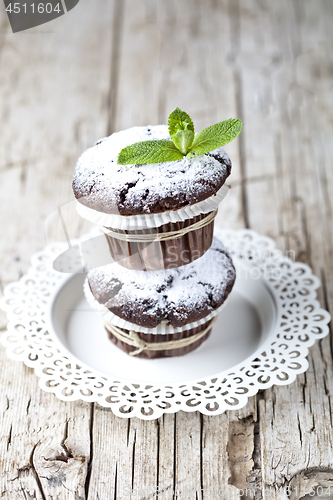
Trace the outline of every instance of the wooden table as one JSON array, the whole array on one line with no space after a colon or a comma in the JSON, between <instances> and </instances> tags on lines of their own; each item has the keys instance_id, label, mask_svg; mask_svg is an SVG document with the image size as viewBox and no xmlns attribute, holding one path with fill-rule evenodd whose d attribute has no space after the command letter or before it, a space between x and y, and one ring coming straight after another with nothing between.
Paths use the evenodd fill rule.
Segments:
<instances>
[{"instance_id":1,"label":"wooden table","mask_svg":"<svg viewBox=\"0 0 333 500\"><path fill-rule=\"evenodd\" d=\"M332 25L333 3L325 0L82 0L76 8L57 20L26 32L12 34L2 3L0 7L1 108L0 153L1 191L1 285L17 280L27 270L31 255L45 245L45 219L58 207L72 200L71 180L75 163L81 152L102 136L135 125L164 123L176 105L190 113L198 129L232 116L244 121L244 133L227 148L233 162L231 190L218 215L217 223L232 228L250 227L275 239L281 251L295 250L296 259L310 264L323 283L318 295L321 305L333 311L333 171L332 167L333 77ZM197 499L242 498L286 499L289 486L292 499L333 498L333 449L332 416L333 375L332 344L329 336L310 349L309 370L291 385L269 389L251 398L245 408L209 418L198 413L169 414L155 421L116 418L107 408L81 402L65 403L39 389L37 376L21 363L8 360L1 347L1 389L0 410L1 440L1 499L76 499L103 500L129 498L129 490L133 489L132 499L157 498L175 497ZM77 224L72 230L78 235L84 230ZM1 313L2 331L6 328L5 314Z\"/></svg>"}]
</instances>

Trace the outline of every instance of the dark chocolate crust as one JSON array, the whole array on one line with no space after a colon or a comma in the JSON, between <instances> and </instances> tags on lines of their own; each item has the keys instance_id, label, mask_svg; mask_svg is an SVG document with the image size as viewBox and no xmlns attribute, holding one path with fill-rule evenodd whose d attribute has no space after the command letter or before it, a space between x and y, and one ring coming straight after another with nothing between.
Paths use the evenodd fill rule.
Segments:
<instances>
[{"instance_id":1,"label":"dark chocolate crust","mask_svg":"<svg viewBox=\"0 0 333 500\"><path fill-rule=\"evenodd\" d=\"M220 148L210 153L192 158L185 158L177 161L160 163L152 165L117 165L117 156L123 146L133 142L132 137L138 137L140 141L155 139L169 139L166 125L154 127L136 127L120 132L100 141L93 147L85 151L78 160L75 171L72 184L74 195L80 203L94 210L108 214L133 215L155 213L162 213L169 210L177 210L183 207L197 203L215 194L223 186L231 171L231 162L224 150Z\"/></svg>"},{"instance_id":2,"label":"dark chocolate crust","mask_svg":"<svg viewBox=\"0 0 333 500\"><path fill-rule=\"evenodd\" d=\"M128 270L116 263L89 271L87 275L90 288L93 295L98 302L104 305L114 314L132 323L149 328L154 328L164 320L175 327L182 326L200 320L221 306L228 296L234 284L236 273L230 257L221 242L214 238L211 248L199 259L185 266L175 269L148 272Z\"/></svg>"}]
</instances>

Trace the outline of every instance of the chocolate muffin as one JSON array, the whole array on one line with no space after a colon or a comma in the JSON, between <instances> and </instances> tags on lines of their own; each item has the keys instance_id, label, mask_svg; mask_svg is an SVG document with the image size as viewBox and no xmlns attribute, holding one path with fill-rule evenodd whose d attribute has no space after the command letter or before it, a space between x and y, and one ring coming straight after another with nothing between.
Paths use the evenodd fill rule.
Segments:
<instances>
[{"instance_id":1,"label":"chocolate muffin","mask_svg":"<svg viewBox=\"0 0 333 500\"><path fill-rule=\"evenodd\" d=\"M136 127L116 133L97 142L95 146L85 151L77 162L72 184L80 215L105 227L111 255L113 259L129 269L146 270L156 270L185 265L202 256L210 247L213 235L214 219L218 205L227 193L226 181L231 171L231 162L225 151L221 148L206 154L191 158L187 157L176 161L141 165L137 164L127 165L117 165L117 158L121 149L136 142L150 140L169 139L168 128L165 124L158 126ZM134 237L146 235L144 240ZM164 235L160 233L168 233L167 239Z\"/></svg>"},{"instance_id":2,"label":"chocolate muffin","mask_svg":"<svg viewBox=\"0 0 333 500\"><path fill-rule=\"evenodd\" d=\"M179 348L175 345L171 349L157 350L142 350L137 354L142 357L158 357L184 354L197 347L207 338L210 332L210 321L225 301L230 293L235 282L235 270L231 259L223 245L218 239L214 238L211 248L198 260L180 268L149 272L128 270L116 263L89 271L87 275L89 289L97 304L104 306L105 310L112 313L106 322L109 337L127 352L133 351L128 342L123 342L120 335L113 335L112 316L122 319L123 328L117 328L126 334L131 331L149 344L173 341L197 335L193 343ZM161 323L165 326L164 335L159 335Z\"/></svg>"},{"instance_id":3,"label":"chocolate muffin","mask_svg":"<svg viewBox=\"0 0 333 500\"><path fill-rule=\"evenodd\" d=\"M177 210L183 207L197 203L215 194L222 186L231 172L231 163L229 157L222 148L210 153L192 158L187 157L176 161L142 165L117 165L117 158L121 149L136 142L157 139L169 139L168 129L166 125L159 126L135 127L114 134L97 142L95 146L85 151L78 160L75 171L72 184L75 197L82 204L94 210L107 214L119 214L125 216L140 214L156 214L171 210Z\"/></svg>"}]
</instances>

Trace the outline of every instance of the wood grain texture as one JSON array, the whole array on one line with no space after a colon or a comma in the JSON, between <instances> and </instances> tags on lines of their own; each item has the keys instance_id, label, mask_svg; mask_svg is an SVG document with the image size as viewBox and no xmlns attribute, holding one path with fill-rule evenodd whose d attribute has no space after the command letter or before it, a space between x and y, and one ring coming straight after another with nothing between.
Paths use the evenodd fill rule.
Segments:
<instances>
[{"instance_id":1,"label":"wood grain texture","mask_svg":"<svg viewBox=\"0 0 333 500\"><path fill-rule=\"evenodd\" d=\"M322 191L328 180L329 163L322 160L326 148L332 148L332 142L320 102L328 97L327 90L320 88L323 84L321 76L313 69L316 65L324 73L330 57L322 43L323 33L327 32L327 15L323 3L318 11L312 2L294 2L292 11L286 15L290 2L281 2L278 8L272 3L262 8L255 2L248 2L247 6L255 21L259 17L265 40L259 39L257 22L247 23L245 16L241 17L241 37L246 47L258 36L265 61L277 59L275 64L249 64L243 62L241 72L244 92L249 94L243 101L244 120L246 124L255 113L255 123L245 131L245 142L252 145L252 151L246 146L246 175L250 177L250 172L258 178L257 182L247 183L246 192L250 227L275 238L283 250L295 253L295 259L307 262L318 276L322 277L325 286L332 274L332 226L329 230L326 223L331 220L331 200ZM264 493L273 498L283 498L286 494L285 488L289 486L294 497L305 496L315 485L316 472L313 473L314 484L305 478L310 471L322 472L332 479L332 428L331 407L332 379L332 359L331 338L326 338L312 348L309 358L310 369L291 386L273 388L265 392L259 406L262 455L262 476ZM320 296L327 307L328 295L324 288ZM299 75L306 72L306 83ZM325 56L318 55L325 50Z\"/></svg>"},{"instance_id":2,"label":"wood grain texture","mask_svg":"<svg viewBox=\"0 0 333 500\"><path fill-rule=\"evenodd\" d=\"M49 24L13 36L2 6L0 10L0 131L1 221L6 237L1 239L1 287L19 278L27 269L30 256L45 245L45 221L56 208L72 200L71 179L76 159L82 151L104 135L130 126L163 123L175 105L185 109L192 117L198 130L220 119L237 116L245 122L243 134L226 148L233 160L232 187L218 214L217 224L234 228L250 227L275 239L280 249L311 265L324 284L318 294L322 305L333 311L333 265L332 190L333 186L332 95L332 3L328 0L282 0L278 2L255 0L168 0L83 0L71 12ZM332 337L315 344L309 355L310 369L289 386L271 388L251 399L245 408L214 417L202 416L196 412L167 415L155 421L117 419L111 411L94 404L61 402L53 395L42 392L31 369L7 359L3 348L0 352L2 367L0 403L0 494L5 499L73 499L102 500L129 498L182 498L205 499L266 499L333 498L332 391L333 387ZM85 229L77 218L68 218L71 235L77 235ZM49 220L48 238L58 238L58 230ZM5 316L1 313L1 328L6 328Z\"/></svg>"}]
</instances>

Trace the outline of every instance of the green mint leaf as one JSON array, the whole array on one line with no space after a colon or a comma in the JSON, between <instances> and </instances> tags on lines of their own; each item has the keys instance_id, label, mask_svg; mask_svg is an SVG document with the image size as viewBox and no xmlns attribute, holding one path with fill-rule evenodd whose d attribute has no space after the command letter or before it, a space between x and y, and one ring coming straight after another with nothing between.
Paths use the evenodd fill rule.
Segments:
<instances>
[{"instance_id":1,"label":"green mint leaf","mask_svg":"<svg viewBox=\"0 0 333 500\"><path fill-rule=\"evenodd\" d=\"M155 140L138 142L122 149L118 156L118 164L149 164L181 160L185 155L189 156L200 155L207 153L221 147L235 138L241 132L243 124L239 119L230 119L206 128L194 137L194 125L189 115L177 107L168 117L169 132L171 140Z\"/></svg>"},{"instance_id":2,"label":"green mint leaf","mask_svg":"<svg viewBox=\"0 0 333 500\"><path fill-rule=\"evenodd\" d=\"M117 163L125 165L130 164L147 164L164 162L169 161L175 161L183 158L184 156L170 140L152 140L148 141L138 142L122 149L119 154Z\"/></svg>"},{"instance_id":3,"label":"green mint leaf","mask_svg":"<svg viewBox=\"0 0 333 500\"><path fill-rule=\"evenodd\" d=\"M186 156L193 156L193 154L200 155L207 153L225 145L238 136L242 129L242 122L238 119L229 119L206 128L196 135L192 144L190 153Z\"/></svg>"},{"instance_id":4,"label":"green mint leaf","mask_svg":"<svg viewBox=\"0 0 333 500\"><path fill-rule=\"evenodd\" d=\"M191 148L193 142L194 136L194 132L191 130L181 130L175 134L174 133L171 137L172 141L180 152L186 155L187 153Z\"/></svg>"},{"instance_id":5,"label":"green mint leaf","mask_svg":"<svg viewBox=\"0 0 333 500\"><path fill-rule=\"evenodd\" d=\"M194 125L192 120L188 114L181 110L178 107L169 115L168 120L169 132L171 139L173 135L182 130L190 130L194 133Z\"/></svg>"}]
</instances>

